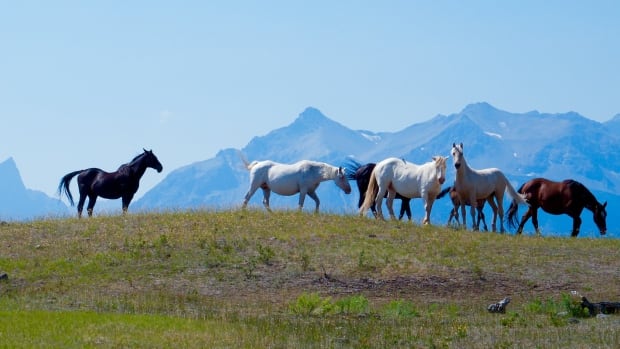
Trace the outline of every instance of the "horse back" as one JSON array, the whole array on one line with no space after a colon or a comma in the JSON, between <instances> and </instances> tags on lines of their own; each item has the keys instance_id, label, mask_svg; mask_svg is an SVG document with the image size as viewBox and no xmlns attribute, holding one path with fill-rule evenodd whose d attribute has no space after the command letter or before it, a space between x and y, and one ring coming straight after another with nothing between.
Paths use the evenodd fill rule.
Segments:
<instances>
[{"instance_id":1,"label":"horse back","mask_svg":"<svg viewBox=\"0 0 620 349\"><path fill-rule=\"evenodd\" d=\"M457 176L456 187L458 194L462 197L468 197L471 191L475 192L476 199L482 199L486 198L493 193L503 193L506 188L507 180L504 174L497 168L487 168L485 169L468 171L465 175L461 177Z\"/></svg>"},{"instance_id":2,"label":"horse back","mask_svg":"<svg viewBox=\"0 0 620 349\"><path fill-rule=\"evenodd\" d=\"M583 201L577 200L580 195L581 183L571 180L567 180L560 182L553 181L543 178L536 178L527 182L520 188L520 192L525 195L525 198L532 207L540 207L545 211L552 214L561 214L567 212L570 208L570 206Z\"/></svg>"}]
</instances>

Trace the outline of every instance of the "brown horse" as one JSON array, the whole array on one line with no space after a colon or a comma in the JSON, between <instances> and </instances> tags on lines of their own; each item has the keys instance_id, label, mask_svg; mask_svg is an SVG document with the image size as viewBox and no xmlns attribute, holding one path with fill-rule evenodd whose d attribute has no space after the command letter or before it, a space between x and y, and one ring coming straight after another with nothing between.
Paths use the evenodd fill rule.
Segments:
<instances>
[{"instance_id":1,"label":"brown horse","mask_svg":"<svg viewBox=\"0 0 620 349\"><path fill-rule=\"evenodd\" d=\"M437 199L440 199L444 196L449 193L452 202L454 206L450 212L450 215L447 223L449 226L453 218L457 224L460 224L459 217L459 207L461 207L461 199L459 195L453 185L444 189L437 195ZM486 232L488 229L483 211L484 205L487 200L493 211L496 212L498 208L490 195L487 199L478 199L477 204L477 221L476 225L479 226L481 221ZM462 203L466 206L471 206L467 200Z\"/></svg>"},{"instance_id":2,"label":"brown horse","mask_svg":"<svg viewBox=\"0 0 620 349\"><path fill-rule=\"evenodd\" d=\"M529 206L528 210L523 216L518 226L517 234L521 234L525 223L531 216L535 231L539 234L538 220L537 211L539 207L548 213L555 215L566 214L573 218L573 228L571 236L574 237L578 236L580 226L582 221L580 217L584 207L593 212L593 219L600 231L601 236L606 233L606 208L607 202L600 204L591 192L582 184L574 180L568 179L561 182L552 181L542 178L535 178L523 184L517 191L524 196ZM515 226L517 222L518 203L514 200L508 210L508 222L511 227Z\"/></svg>"}]
</instances>

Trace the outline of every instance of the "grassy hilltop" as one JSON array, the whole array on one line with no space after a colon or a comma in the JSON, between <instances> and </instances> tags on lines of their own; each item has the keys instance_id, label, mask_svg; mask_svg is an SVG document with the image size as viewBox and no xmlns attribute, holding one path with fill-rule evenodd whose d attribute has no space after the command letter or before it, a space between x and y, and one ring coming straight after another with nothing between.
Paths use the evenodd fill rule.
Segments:
<instances>
[{"instance_id":1,"label":"grassy hilltop","mask_svg":"<svg viewBox=\"0 0 620 349\"><path fill-rule=\"evenodd\" d=\"M571 290L586 296L592 301L620 301L620 239L578 239L470 232L442 226L426 226L394 221L382 222L354 216L249 210L210 212L204 211L96 217L92 219L54 219L0 225L0 274L7 273L0 280L0 346L15 347L330 347L452 347L456 348L551 347L620 347L620 314L597 318L586 317ZM508 296L512 298L505 314L490 314L486 306Z\"/></svg>"}]
</instances>

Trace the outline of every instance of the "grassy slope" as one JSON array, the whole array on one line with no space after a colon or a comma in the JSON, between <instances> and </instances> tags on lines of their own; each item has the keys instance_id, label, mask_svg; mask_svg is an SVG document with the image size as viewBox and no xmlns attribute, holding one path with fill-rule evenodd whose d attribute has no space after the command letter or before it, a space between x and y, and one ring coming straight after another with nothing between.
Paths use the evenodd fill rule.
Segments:
<instances>
[{"instance_id":1,"label":"grassy slope","mask_svg":"<svg viewBox=\"0 0 620 349\"><path fill-rule=\"evenodd\" d=\"M472 347L559 347L576 346L620 347L619 317L571 319L571 315L564 315L573 289L593 300L620 300L620 240L553 238L477 233L441 227L425 227L399 222L382 222L350 216L300 214L295 212L248 211L190 212L100 217L92 219L45 220L0 226L0 272L8 273L8 280L0 280L0 344L29 347L47 345L56 347L113 346L253 347L258 346L295 347L303 346L354 347L421 346ZM506 314L488 314L485 306L506 296L513 297ZM334 310L333 303L359 296L368 303L366 307ZM308 306L308 294L323 302L323 311L298 312L299 307ZM391 314L395 301L413 308L404 313Z\"/></svg>"}]
</instances>

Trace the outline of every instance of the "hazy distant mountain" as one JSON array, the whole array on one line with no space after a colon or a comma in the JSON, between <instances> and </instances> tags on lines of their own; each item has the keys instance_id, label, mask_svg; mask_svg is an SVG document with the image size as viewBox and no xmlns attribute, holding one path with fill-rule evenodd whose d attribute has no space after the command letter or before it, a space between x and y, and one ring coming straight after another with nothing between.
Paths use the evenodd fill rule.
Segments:
<instances>
[{"instance_id":1,"label":"hazy distant mountain","mask_svg":"<svg viewBox=\"0 0 620 349\"><path fill-rule=\"evenodd\" d=\"M271 160L288 163L309 159L340 165L350 156L362 162L376 162L393 155L417 163L427 162L434 155L448 156L453 142L463 142L468 163L474 168L498 167L504 171L515 186L533 177L545 177L557 180L571 178L581 181L589 187L601 201L609 200L610 211L608 229L613 235L618 222L613 212L620 202L618 195L620 185L620 153L616 151L620 145L620 140L617 135L620 128L620 115L605 123L598 123L573 112L561 114L543 114L535 111L519 114L499 110L486 103L470 104L460 112L446 116L439 115L425 122L414 124L398 132L380 132L352 130L328 118L315 108L307 108L289 125L253 139L240 151L250 160ZM239 207L248 188L249 177L237 150L229 149L220 152L213 158L176 169L132 206L143 209L220 208ZM318 189L322 211L356 214L358 193L355 189L351 195L344 195L333 183L325 182ZM551 219L541 212L540 221L543 231L556 231L562 234L570 232L571 221L567 216ZM448 200L439 200L433 210L432 220L437 223L445 223L451 206ZM297 196L287 197L272 195L273 209L296 208ZM594 230L589 211L584 211L582 235ZM422 200L414 200L412 209L416 222L422 218ZM261 207L262 194L259 190L250 203ZM448 171L448 184L454 179L455 171L450 167ZM306 209L312 210L314 203L307 198ZM525 231L532 230L529 222Z\"/></svg>"},{"instance_id":2,"label":"hazy distant mountain","mask_svg":"<svg viewBox=\"0 0 620 349\"><path fill-rule=\"evenodd\" d=\"M68 213L67 207L59 200L51 198L42 192L28 189L24 185L14 160L11 157L0 164L0 219L5 221L30 219L44 217L54 217Z\"/></svg>"}]
</instances>

